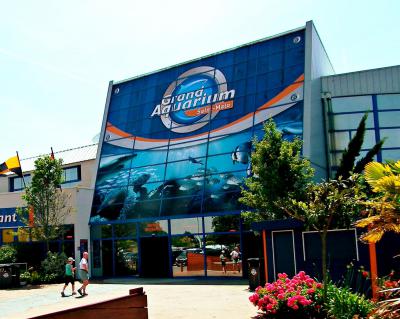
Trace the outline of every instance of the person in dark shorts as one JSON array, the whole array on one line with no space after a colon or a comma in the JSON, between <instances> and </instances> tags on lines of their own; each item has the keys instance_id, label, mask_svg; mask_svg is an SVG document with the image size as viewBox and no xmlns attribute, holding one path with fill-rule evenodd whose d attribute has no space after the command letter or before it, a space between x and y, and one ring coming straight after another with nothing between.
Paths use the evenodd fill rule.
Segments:
<instances>
[{"instance_id":1,"label":"person in dark shorts","mask_svg":"<svg viewBox=\"0 0 400 319\"><path fill-rule=\"evenodd\" d=\"M222 270L225 274L227 273L226 268L226 259L225 252L226 251L222 250L220 255L221 267L222 265Z\"/></svg>"},{"instance_id":2,"label":"person in dark shorts","mask_svg":"<svg viewBox=\"0 0 400 319\"><path fill-rule=\"evenodd\" d=\"M76 295L75 288L75 281L74 277L75 269L77 268L73 267L73 265L74 259L71 257L69 257L65 266L65 271L64 275L65 279L65 283L62 291L61 294L62 297L66 297L65 292L65 290L69 283L71 283L72 289L72 295Z\"/></svg>"}]
</instances>

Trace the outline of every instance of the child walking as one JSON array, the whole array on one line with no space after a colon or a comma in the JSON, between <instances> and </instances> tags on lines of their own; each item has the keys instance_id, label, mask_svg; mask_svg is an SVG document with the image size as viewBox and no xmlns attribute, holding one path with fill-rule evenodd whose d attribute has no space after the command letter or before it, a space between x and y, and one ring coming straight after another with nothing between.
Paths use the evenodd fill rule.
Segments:
<instances>
[{"instance_id":1,"label":"child walking","mask_svg":"<svg viewBox=\"0 0 400 319\"><path fill-rule=\"evenodd\" d=\"M76 295L74 281L75 283L74 274L76 268L72 265L75 260L71 257L69 257L65 266L65 283L62 291L61 294L62 297L66 297L66 296L64 292L69 283L71 283L72 287L72 295Z\"/></svg>"}]
</instances>

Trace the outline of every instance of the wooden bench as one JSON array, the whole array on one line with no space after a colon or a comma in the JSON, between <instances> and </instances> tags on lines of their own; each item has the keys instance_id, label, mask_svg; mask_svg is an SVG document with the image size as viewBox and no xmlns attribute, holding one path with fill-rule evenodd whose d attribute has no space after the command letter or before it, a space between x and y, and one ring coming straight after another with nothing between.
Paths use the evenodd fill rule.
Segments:
<instances>
[{"instance_id":1,"label":"wooden bench","mask_svg":"<svg viewBox=\"0 0 400 319\"><path fill-rule=\"evenodd\" d=\"M68 319L75 319L79 318L90 319L113 318L124 319L148 319L147 297L144 292L143 287L129 290L129 295L111 299L104 301L87 305L84 305L80 307L72 308L30 318L30 319L37 318Z\"/></svg>"}]
</instances>

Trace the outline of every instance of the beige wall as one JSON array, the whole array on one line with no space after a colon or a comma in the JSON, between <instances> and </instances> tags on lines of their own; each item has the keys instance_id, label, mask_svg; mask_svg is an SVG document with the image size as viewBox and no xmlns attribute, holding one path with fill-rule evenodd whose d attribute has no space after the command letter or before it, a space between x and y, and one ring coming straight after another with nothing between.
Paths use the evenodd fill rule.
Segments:
<instances>
[{"instance_id":1,"label":"beige wall","mask_svg":"<svg viewBox=\"0 0 400 319\"><path fill-rule=\"evenodd\" d=\"M81 166L81 181L77 182L72 186L92 187L92 181L95 171L95 159L76 163L72 163L67 165L63 165L64 168L71 167L79 165ZM3 205L2 199L1 194L9 192L9 178L17 176L13 174L14 175L8 176L0 176L0 207L8 207ZM24 172L24 174L31 173L33 172ZM9 207L15 207L14 205ZM17 193L22 193L20 192L14 192Z\"/></svg>"},{"instance_id":2,"label":"beige wall","mask_svg":"<svg viewBox=\"0 0 400 319\"><path fill-rule=\"evenodd\" d=\"M78 264L80 259L78 248L81 239L87 239L89 243L89 250L90 248L90 236L88 223L89 221L93 195L92 179L95 172L95 160L86 161L62 166L65 167L69 167L79 165L81 165L81 182L75 183L73 187L63 187L62 191L70 195L70 204L73 208L72 212L67 217L64 224L73 224L75 231L75 254ZM25 206L25 204L21 197L24 192L8 192L9 188L9 177L0 177L0 208L20 207Z\"/></svg>"}]
</instances>

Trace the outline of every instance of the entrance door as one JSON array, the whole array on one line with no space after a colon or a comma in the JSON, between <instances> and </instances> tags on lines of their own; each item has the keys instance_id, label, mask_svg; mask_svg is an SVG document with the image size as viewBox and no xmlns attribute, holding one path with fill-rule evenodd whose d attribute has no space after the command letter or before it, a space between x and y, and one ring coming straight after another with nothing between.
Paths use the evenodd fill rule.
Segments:
<instances>
[{"instance_id":1,"label":"entrance door","mask_svg":"<svg viewBox=\"0 0 400 319\"><path fill-rule=\"evenodd\" d=\"M106 277L111 276L113 276L113 250L112 246L113 244L112 240L103 240L102 243L102 265L103 271L102 275Z\"/></svg>"},{"instance_id":2,"label":"entrance door","mask_svg":"<svg viewBox=\"0 0 400 319\"><path fill-rule=\"evenodd\" d=\"M167 237L144 237L140 239L140 246L141 268L140 275L143 277L156 277L160 278L165 277L169 277L169 271L170 267L169 262L169 256L168 249L169 249Z\"/></svg>"},{"instance_id":3,"label":"entrance door","mask_svg":"<svg viewBox=\"0 0 400 319\"><path fill-rule=\"evenodd\" d=\"M277 277L277 273L285 273L292 278L296 273L296 266L294 246L294 234L292 230L286 230L284 231L272 231L273 256L274 276L276 281Z\"/></svg>"}]
</instances>

